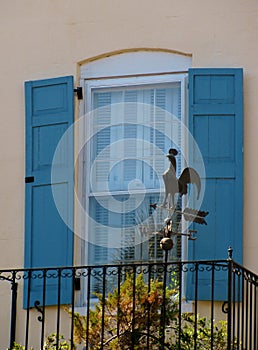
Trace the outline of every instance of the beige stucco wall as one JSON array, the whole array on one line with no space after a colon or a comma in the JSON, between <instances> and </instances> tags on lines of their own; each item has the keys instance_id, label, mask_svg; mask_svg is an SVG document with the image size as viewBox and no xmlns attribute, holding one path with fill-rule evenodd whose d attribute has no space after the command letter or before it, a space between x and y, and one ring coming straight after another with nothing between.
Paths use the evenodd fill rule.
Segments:
<instances>
[{"instance_id":1,"label":"beige stucco wall","mask_svg":"<svg viewBox=\"0 0 258 350\"><path fill-rule=\"evenodd\" d=\"M258 4L256 0L221 0L216 2L204 0L188 1L165 0L161 2L145 0L116 1L58 0L50 1L18 0L0 2L1 83L0 90L1 102L0 159L1 163L0 184L1 199L0 204L1 225L0 240L0 267L22 267L23 261L24 174L24 102L23 87L24 81L66 75L74 75L78 80L79 76L78 64L86 59L116 50L136 48L162 48L191 53L194 67L244 67L245 113L245 145L244 149L245 169L244 260L248 267L258 272L257 256L258 252L258 239L256 233L256 216L258 196L256 153L258 142L257 133L258 125L256 114L258 103L256 96L258 85L257 46L258 24L257 20Z\"/></svg>"},{"instance_id":2,"label":"beige stucco wall","mask_svg":"<svg viewBox=\"0 0 258 350\"><path fill-rule=\"evenodd\" d=\"M0 90L0 106L1 116L0 139L0 268L23 267L24 201L24 141L24 98L23 87L24 81L66 75L73 75L79 79L79 63L92 57L118 50L137 48L162 48L192 54L193 67L244 67L245 130L244 155L245 183L244 208L244 264L258 273L258 236L256 232L256 220L258 208L258 162L256 161L258 145L258 100L257 96L258 86L258 67L257 63L258 51L257 41L258 31L258 0L180 0L163 0L159 1L149 0L68 0L0 0L0 7L0 75L1 79Z\"/></svg>"}]
</instances>

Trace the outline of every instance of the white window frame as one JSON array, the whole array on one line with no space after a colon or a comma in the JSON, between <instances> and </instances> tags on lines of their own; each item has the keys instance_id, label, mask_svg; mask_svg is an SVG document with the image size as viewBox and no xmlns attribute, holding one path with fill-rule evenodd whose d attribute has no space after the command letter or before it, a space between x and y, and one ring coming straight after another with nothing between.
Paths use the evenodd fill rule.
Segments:
<instances>
[{"instance_id":1,"label":"white window frame","mask_svg":"<svg viewBox=\"0 0 258 350\"><path fill-rule=\"evenodd\" d=\"M91 111L92 101L92 90L94 89L145 85L164 84L168 83L179 82L181 87L181 120L187 127L187 73L190 66L191 68L191 57L167 52L132 52L103 58L96 61L89 62L81 66L81 71L80 84L84 90L84 99L80 104L80 116L84 116ZM78 193L83 196L80 200L84 202L87 211L89 191L84 181L88 174L85 174L84 168L89 170L87 163L90 159L89 154L85 154L79 156L78 183ZM78 218L77 223L84 228L85 236L84 238L87 242L88 236L88 221L83 218ZM187 257L187 240L182 238L182 261ZM79 130L79 138L85 139L89 125L85 123L83 130ZM81 253L80 263L87 264L88 260L84 246ZM184 135L182 135L182 143L187 147Z\"/></svg>"}]
</instances>

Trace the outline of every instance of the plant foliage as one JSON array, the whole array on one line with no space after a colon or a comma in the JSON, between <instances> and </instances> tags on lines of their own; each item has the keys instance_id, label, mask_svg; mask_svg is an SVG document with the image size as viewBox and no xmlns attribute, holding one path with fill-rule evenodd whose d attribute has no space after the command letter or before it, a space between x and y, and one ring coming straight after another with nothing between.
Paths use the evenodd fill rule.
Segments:
<instances>
[{"instance_id":1,"label":"plant foliage","mask_svg":"<svg viewBox=\"0 0 258 350\"><path fill-rule=\"evenodd\" d=\"M151 344L155 345L159 344L162 334L160 324L162 323L169 324L172 320L176 320L178 309L177 293L175 289L163 288L163 283L152 279L148 286L144 281L143 275L140 274L135 277L130 273L121 286L119 292L117 289L103 300L102 295L97 295L99 300L94 309L90 310L89 321L87 325L86 317L76 314L75 317L75 338L78 343L86 342L86 334L88 334L88 343L91 349L99 350L103 345L105 349L111 349L122 350L131 349L134 343L135 349L146 349L146 343L150 344L150 349L156 349ZM104 334L101 332L104 326ZM162 310L166 310L165 315Z\"/></svg>"},{"instance_id":2,"label":"plant foliage","mask_svg":"<svg viewBox=\"0 0 258 350\"><path fill-rule=\"evenodd\" d=\"M171 286L164 288L163 282L152 280L146 283L142 274L136 275L132 273L127 275L123 283L116 289L105 297L100 294L96 294L98 300L94 307L90 309L88 317L77 313L72 315L70 310L67 310L73 319L74 329L74 343L78 344L87 345L89 350L127 350L131 349L140 350L157 350L161 349L174 350L210 349L217 350L227 349L227 321L212 322L206 318L189 313L182 313L179 321L179 298L176 274L170 276ZM53 333L47 337L44 346L44 350L57 349L57 335ZM70 342L59 334L58 350L72 350ZM25 350L21 345L15 343L13 350ZM233 350L237 348L235 340L232 345Z\"/></svg>"}]
</instances>

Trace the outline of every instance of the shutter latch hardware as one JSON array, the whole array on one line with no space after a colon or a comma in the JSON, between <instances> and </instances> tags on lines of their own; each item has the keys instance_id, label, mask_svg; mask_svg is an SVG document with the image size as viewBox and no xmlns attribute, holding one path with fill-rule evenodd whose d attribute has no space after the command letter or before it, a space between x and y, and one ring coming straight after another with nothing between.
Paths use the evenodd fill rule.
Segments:
<instances>
[{"instance_id":1,"label":"shutter latch hardware","mask_svg":"<svg viewBox=\"0 0 258 350\"><path fill-rule=\"evenodd\" d=\"M25 177L25 183L30 183L34 182L34 176L27 176L29 177Z\"/></svg>"},{"instance_id":2,"label":"shutter latch hardware","mask_svg":"<svg viewBox=\"0 0 258 350\"><path fill-rule=\"evenodd\" d=\"M74 91L77 95L78 100L82 100L83 98L83 94L82 87L78 87L74 89Z\"/></svg>"}]
</instances>

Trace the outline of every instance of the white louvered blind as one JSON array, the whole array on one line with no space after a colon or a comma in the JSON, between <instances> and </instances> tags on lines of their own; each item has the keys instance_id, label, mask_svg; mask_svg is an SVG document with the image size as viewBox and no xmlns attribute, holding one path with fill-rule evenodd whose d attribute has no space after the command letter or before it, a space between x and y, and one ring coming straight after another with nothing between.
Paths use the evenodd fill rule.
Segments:
<instances>
[{"instance_id":1,"label":"white louvered blind","mask_svg":"<svg viewBox=\"0 0 258 350\"><path fill-rule=\"evenodd\" d=\"M118 260L156 260L160 255L154 251L158 249L156 239L146 240L140 249L142 231L141 233L138 226L141 215L147 218L150 204L156 192L155 199L159 200L160 178L169 165L165 156L170 148L181 146L181 133L180 124L165 122L165 115L169 112L181 120L181 86L179 81L174 83L128 87L92 89L92 106L96 111L93 123L93 130L98 130L91 142L91 159L89 164L92 169L92 178L95 180L91 183L89 197L89 204L91 215L94 219L90 221L89 234L94 247L91 253L91 263L108 263ZM128 248L119 252L111 247L113 239L120 239L121 246ZM137 208L137 196L140 197L143 186L146 193L144 202ZM172 140L165 136L167 128L174 130L169 133L176 139ZM179 152L177 166L178 175L181 171L180 153ZM121 231L121 236L114 236L114 228ZM161 224L164 218L161 214L155 225ZM144 223L152 231L154 223ZM157 150L162 150L163 158Z\"/></svg>"}]
</instances>

